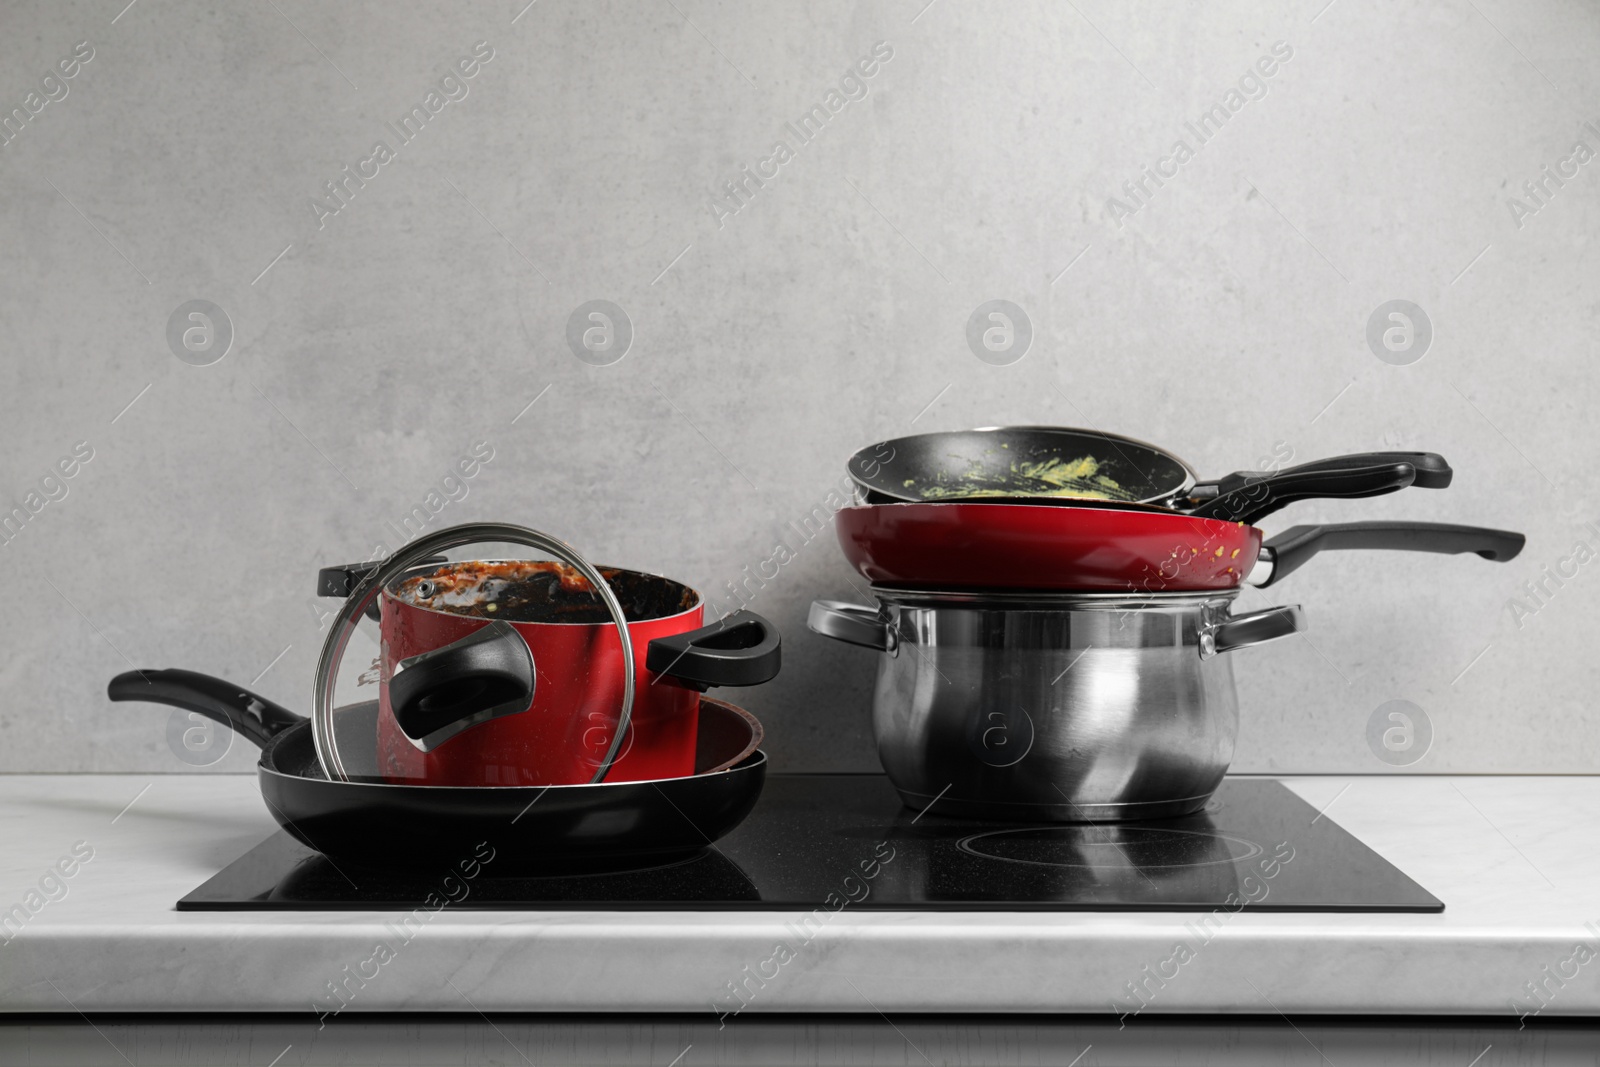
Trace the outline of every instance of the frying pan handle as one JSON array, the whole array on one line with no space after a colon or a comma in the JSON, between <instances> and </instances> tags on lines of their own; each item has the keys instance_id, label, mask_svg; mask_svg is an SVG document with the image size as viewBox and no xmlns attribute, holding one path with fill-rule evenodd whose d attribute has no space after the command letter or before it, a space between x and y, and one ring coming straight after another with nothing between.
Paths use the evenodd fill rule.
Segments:
<instances>
[{"instance_id":1,"label":"frying pan handle","mask_svg":"<svg viewBox=\"0 0 1600 1067\"><path fill-rule=\"evenodd\" d=\"M1277 474L1282 474L1370 467L1408 462L1417 472L1412 487L1439 489L1449 487L1454 472L1442 455L1426 452L1372 452L1338 456L1304 463L1275 472L1239 471L1212 482L1197 483L1187 494L1194 502L1208 501L1235 491L1249 484Z\"/></svg>"},{"instance_id":2,"label":"frying pan handle","mask_svg":"<svg viewBox=\"0 0 1600 1067\"><path fill-rule=\"evenodd\" d=\"M1305 628L1302 608L1298 605L1284 605L1228 618L1201 636L1200 657L1206 658L1226 652L1262 644L1301 632Z\"/></svg>"},{"instance_id":3,"label":"frying pan handle","mask_svg":"<svg viewBox=\"0 0 1600 1067\"><path fill-rule=\"evenodd\" d=\"M1263 517L1295 501L1311 498L1351 498L1384 495L1413 484L1417 471L1408 461L1372 465L1336 466L1311 470L1293 468L1272 474L1250 476L1213 499L1200 504L1192 513L1196 516L1253 525ZM1230 482L1233 476L1218 485Z\"/></svg>"},{"instance_id":4,"label":"frying pan handle","mask_svg":"<svg viewBox=\"0 0 1600 1067\"><path fill-rule=\"evenodd\" d=\"M1525 543L1525 535L1510 531L1451 524L1397 521L1372 521L1341 524L1295 526L1283 531L1263 544L1257 564L1247 578L1251 585L1267 587L1297 569L1312 557L1322 551L1355 549L1412 551L1451 554L1471 552L1493 561L1504 562L1517 557Z\"/></svg>"},{"instance_id":5,"label":"frying pan handle","mask_svg":"<svg viewBox=\"0 0 1600 1067\"><path fill-rule=\"evenodd\" d=\"M647 645L646 666L649 671L670 677L700 690L715 686L749 686L769 681L779 673L781 662L780 636L775 626L755 612L740 610L726 616L717 622L693 631L654 639Z\"/></svg>"},{"instance_id":6,"label":"frying pan handle","mask_svg":"<svg viewBox=\"0 0 1600 1067\"><path fill-rule=\"evenodd\" d=\"M1340 469L1400 463L1409 463L1417 472L1413 487L1436 489L1448 488L1453 478L1453 470L1441 454L1426 452L1372 452L1340 456L1309 462L1286 468L1284 472ZM1249 472L1229 476L1229 478L1248 477Z\"/></svg>"},{"instance_id":7,"label":"frying pan handle","mask_svg":"<svg viewBox=\"0 0 1600 1067\"><path fill-rule=\"evenodd\" d=\"M182 669L128 671L117 675L108 683L107 694L111 701L139 701L173 706L197 713L230 728L263 749L277 733L307 720L277 704L226 680Z\"/></svg>"},{"instance_id":8,"label":"frying pan handle","mask_svg":"<svg viewBox=\"0 0 1600 1067\"><path fill-rule=\"evenodd\" d=\"M894 652L897 644L896 635L876 609L840 601L818 600L813 602L808 613L807 627L814 632L833 639L881 651Z\"/></svg>"},{"instance_id":9,"label":"frying pan handle","mask_svg":"<svg viewBox=\"0 0 1600 1067\"><path fill-rule=\"evenodd\" d=\"M451 644L400 661L387 684L389 704L397 725L410 741L423 752L430 752L460 733L492 718L528 711L535 693L536 675L532 653L523 638L510 623L498 619Z\"/></svg>"}]
</instances>

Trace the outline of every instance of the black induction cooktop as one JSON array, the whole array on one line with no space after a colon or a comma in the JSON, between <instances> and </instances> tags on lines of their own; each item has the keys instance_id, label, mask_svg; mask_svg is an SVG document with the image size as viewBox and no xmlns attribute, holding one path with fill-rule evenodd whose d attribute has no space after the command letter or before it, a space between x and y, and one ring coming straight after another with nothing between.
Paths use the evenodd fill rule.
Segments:
<instances>
[{"instance_id":1,"label":"black induction cooktop","mask_svg":"<svg viewBox=\"0 0 1600 1067\"><path fill-rule=\"evenodd\" d=\"M947 818L910 811L882 775L773 775L751 817L723 840L694 856L618 871L496 878L491 859L466 881L441 868L400 873L336 867L280 830L178 902L179 910L312 910L417 907L448 894L450 907L540 910L726 910L838 908L931 911L1212 910L1367 912L1439 912L1444 904L1276 780L1227 779L1203 812L1179 819L1103 825L1026 825Z\"/></svg>"}]
</instances>

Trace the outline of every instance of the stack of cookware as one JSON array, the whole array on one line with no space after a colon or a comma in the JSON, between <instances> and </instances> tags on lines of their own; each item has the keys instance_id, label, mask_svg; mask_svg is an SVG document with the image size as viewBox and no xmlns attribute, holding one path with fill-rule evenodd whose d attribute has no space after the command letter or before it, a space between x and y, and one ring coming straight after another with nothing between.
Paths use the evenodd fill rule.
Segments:
<instances>
[{"instance_id":1,"label":"stack of cookware","mask_svg":"<svg viewBox=\"0 0 1600 1067\"><path fill-rule=\"evenodd\" d=\"M1234 614L1242 588L1271 586L1323 550L1392 549L1512 559L1522 549L1524 535L1501 530L1423 522L1367 522L1291 527L1268 539L1255 523L1298 499L1377 496L1411 486L1444 488L1453 476L1444 458L1432 453L1365 453L1202 481L1179 457L1150 444L1097 431L1052 427L1006 427L905 437L865 447L849 460L859 502L836 513L836 531L846 558L872 585L875 606L817 600L807 621L814 632L880 652L872 719L881 762L907 805L944 814L1029 821L1108 821L1178 817L1202 809L1232 762L1239 710L1229 652L1296 634L1305 622L1298 604Z\"/></svg>"},{"instance_id":2,"label":"stack of cookware","mask_svg":"<svg viewBox=\"0 0 1600 1067\"><path fill-rule=\"evenodd\" d=\"M284 830L342 866L409 868L442 866L493 849L495 874L533 873L585 864L612 865L694 853L735 827L753 808L765 778L761 725L748 711L702 695L711 686L754 685L778 674L780 637L766 619L744 610L703 626L704 599L692 588L664 577L589 564L568 545L539 531L509 524L473 523L422 536L381 562L326 568L319 575L319 594L341 598L319 659L309 720L230 682L185 670L134 670L115 677L108 688L111 699L175 705L228 726L262 748L257 775L266 805ZM533 548L541 558L445 558L466 545Z\"/></svg>"}]
</instances>

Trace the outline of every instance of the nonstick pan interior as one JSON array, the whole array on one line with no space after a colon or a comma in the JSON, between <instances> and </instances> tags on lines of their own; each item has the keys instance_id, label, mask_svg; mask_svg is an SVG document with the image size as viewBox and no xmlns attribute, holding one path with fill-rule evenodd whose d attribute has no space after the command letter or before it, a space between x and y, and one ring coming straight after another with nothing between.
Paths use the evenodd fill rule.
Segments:
<instances>
[{"instance_id":1,"label":"nonstick pan interior","mask_svg":"<svg viewBox=\"0 0 1600 1067\"><path fill-rule=\"evenodd\" d=\"M1194 482L1194 472L1176 456L1143 442L1095 431L1053 427L1002 427L990 429L919 434L880 443L858 451L847 466L852 477L862 489L899 501L920 502L979 497L1013 498L1052 497L1130 502L1163 502Z\"/></svg>"}]
</instances>

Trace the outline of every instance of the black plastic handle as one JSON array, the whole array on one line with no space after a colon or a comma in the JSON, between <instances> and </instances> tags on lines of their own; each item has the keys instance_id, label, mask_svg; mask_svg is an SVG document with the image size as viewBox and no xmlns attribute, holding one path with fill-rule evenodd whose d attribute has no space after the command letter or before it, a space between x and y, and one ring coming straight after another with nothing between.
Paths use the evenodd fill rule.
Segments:
<instances>
[{"instance_id":1,"label":"black plastic handle","mask_svg":"<svg viewBox=\"0 0 1600 1067\"><path fill-rule=\"evenodd\" d=\"M380 561L373 560L364 562L319 568L317 582L317 596L326 597L347 598L359 582L378 568ZM364 614L375 622L380 620L379 600L375 599L368 607ZM446 557L435 555L418 561L418 566L435 565L447 562Z\"/></svg>"},{"instance_id":2,"label":"black plastic handle","mask_svg":"<svg viewBox=\"0 0 1600 1067\"><path fill-rule=\"evenodd\" d=\"M1511 531L1450 524L1397 521L1374 521L1342 524L1294 526L1281 532L1263 544L1259 561L1270 564L1271 570L1264 580L1251 579L1251 584L1263 587L1270 585L1297 569L1319 552L1334 550L1393 550L1453 554L1472 552L1492 561L1505 562L1516 557L1525 545L1525 535Z\"/></svg>"},{"instance_id":3,"label":"black plastic handle","mask_svg":"<svg viewBox=\"0 0 1600 1067\"><path fill-rule=\"evenodd\" d=\"M323 567L318 570L317 596L347 598L360 580L368 576L380 566L381 561L374 560L365 562ZM417 561L417 566L441 564L447 562L446 556L434 555Z\"/></svg>"},{"instance_id":4,"label":"black plastic handle","mask_svg":"<svg viewBox=\"0 0 1600 1067\"><path fill-rule=\"evenodd\" d=\"M107 694L112 701L139 701L174 706L200 714L233 730L263 749L277 733L308 720L303 717L238 685L216 677L181 669L128 671L117 675L108 683Z\"/></svg>"},{"instance_id":5,"label":"black plastic handle","mask_svg":"<svg viewBox=\"0 0 1600 1067\"><path fill-rule=\"evenodd\" d=\"M1373 452L1341 456L1309 462L1285 469L1284 473L1295 471L1322 470L1401 463L1409 463L1417 471L1412 487L1435 489L1447 488L1453 480L1453 470L1443 456L1428 452ZM1249 476L1250 472L1241 472L1230 477Z\"/></svg>"},{"instance_id":6,"label":"black plastic handle","mask_svg":"<svg viewBox=\"0 0 1600 1067\"><path fill-rule=\"evenodd\" d=\"M526 642L511 624L498 619L451 644L399 661L387 687L391 711L402 732L421 750L428 753L460 733L490 719L526 711L532 703L536 681L533 658Z\"/></svg>"},{"instance_id":7,"label":"black plastic handle","mask_svg":"<svg viewBox=\"0 0 1600 1067\"><path fill-rule=\"evenodd\" d=\"M769 681L778 674L781 666L780 634L769 621L754 612L740 610L726 616L717 622L693 631L654 639L647 645L646 668L656 674L667 675L692 687L703 690L715 686L749 686Z\"/></svg>"},{"instance_id":8,"label":"black plastic handle","mask_svg":"<svg viewBox=\"0 0 1600 1067\"><path fill-rule=\"evenodd\" d=\"M1290 503L1309 498L1353 498L1383 495L1412 485L1417 470L1408 462L1372 465L1331 465L1322 469L1306 470L1294 468L1270 474L1247 477L1233 484L1234 475L1218 483L1223 490L1220 495L1195 507L1190 513L1199 517L1241 522L1250 525Z\"/></svg>"},{"instance_id":9,"label":"black plastic handle","mask_svg":"<svg viewBox=\"0 0 1600 1067\"><path fill-rule=\"evenodd\" d=\"M1440 489L1450 486L1454 472L1442 455L1425 452L1371 452L1343 455L1312 461L1275 471L1237 471L1220 479L1194 484L1186 495L1194 502L1208 501L1269 477L1315 471L1349 470L1404 463L1410 464L1416 471L1413 487Z\"/></svg>"}]
</instances>

